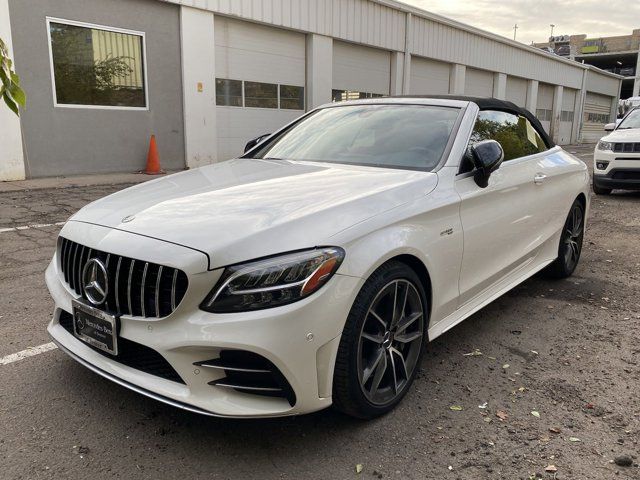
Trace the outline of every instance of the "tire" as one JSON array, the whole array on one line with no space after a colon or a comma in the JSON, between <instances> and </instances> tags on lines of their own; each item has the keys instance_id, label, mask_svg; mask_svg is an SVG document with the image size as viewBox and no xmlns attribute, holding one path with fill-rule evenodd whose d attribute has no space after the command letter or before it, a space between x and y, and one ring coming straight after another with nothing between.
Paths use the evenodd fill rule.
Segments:
<instances>
[{"instance_id":1,"label":"tire","mask_svg":"<svg viewBox=\"0 0 640 480\"><path fill-rule=\"evenodd\" d=\"M376 270L362 287L348 315L339 346L333 378L333 406L348 415L364 419L374 418L390 411L400 402L413 382L424 351L429 312L426 293L417 274L405 264L397 261L390 261Z\"/></svg>"},{"instance_id":2,"label":"tire","mask_svg":"<svg viewBox=\"0 0 640 480\"><path fill-rule=\"evenodd\" d=\"M584 236L585 212L583 203L577 198L571 208L564 225L558 250L558 258L545 269L544 272L548 278L562 279L571 276L577 267L581 254Z\"/></svg>"},{"instance_id":3,"label":"tire","mask_svg":"<svg viewBox=\"0 0 640 480\"><path fill-rule=\"evenodd\" d=\"M612 189L608 188L598 187L594 180L592 187L593 191L596 195L610 195L612 191Z\"/></svg>"}]
</instances>

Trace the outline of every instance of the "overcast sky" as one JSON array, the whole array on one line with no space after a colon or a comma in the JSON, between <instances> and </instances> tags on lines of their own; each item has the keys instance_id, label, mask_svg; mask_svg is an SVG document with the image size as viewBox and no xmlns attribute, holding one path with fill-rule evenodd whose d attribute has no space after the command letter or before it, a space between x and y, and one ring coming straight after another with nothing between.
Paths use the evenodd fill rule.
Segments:
<instances>
[{"instance_id":1,"label":"overcast sky","mask_svg":"<svg viewBox=\"0 0 640 480\"><path fill-rule=\"evenodd\" d=\"M513 38L513 27L516 22L518 27L516 40L530 45L531 41L541 42L546 41L550 34L550 24L555 24L554 35L569 34L585 34L589 37L595 37L621 35L629 35L634 28L640 28L640 1L635 0L474 0L401 0L406 3L462 22L494 33Z\"/></svg>"}]
</instances>

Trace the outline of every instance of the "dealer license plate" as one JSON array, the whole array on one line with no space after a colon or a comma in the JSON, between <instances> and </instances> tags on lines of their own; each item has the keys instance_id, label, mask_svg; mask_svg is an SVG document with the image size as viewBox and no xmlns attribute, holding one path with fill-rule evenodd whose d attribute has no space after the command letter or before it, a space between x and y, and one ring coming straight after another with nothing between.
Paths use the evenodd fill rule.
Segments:
<instances>
[{"instance_id":1,"label":"dealer license plate","mask_svg":"<svg viewBox=\"0 0 640 480\"><path fill-rule=\"evenodd\" d=\"M73 331L75 336L94 347L116 356L118 352L117 343L117 321L116 317L85 304L74 300L72 304L73 310Z\"/></svg>"}]
</instances>

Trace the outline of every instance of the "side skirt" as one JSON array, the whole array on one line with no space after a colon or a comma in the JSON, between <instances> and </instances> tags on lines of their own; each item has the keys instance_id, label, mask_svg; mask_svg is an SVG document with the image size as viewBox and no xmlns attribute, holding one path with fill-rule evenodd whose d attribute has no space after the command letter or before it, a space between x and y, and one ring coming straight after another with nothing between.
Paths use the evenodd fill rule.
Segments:
<instances>
[{"instance_id":1,"label":"side skirt","mask_svg":"<svg viewBox=\"0 0 640 480\"><path fill-rule=\"evenodd\" d=\"M505 283L501 282L494 287L489 289L485 295L481 295L464 305L444 319L428 329L428 335L429 341L432 341L452 328L487 305L537 273L555 260L554 258L537 265L533 268Z\"/></svg>"}]
</instances>

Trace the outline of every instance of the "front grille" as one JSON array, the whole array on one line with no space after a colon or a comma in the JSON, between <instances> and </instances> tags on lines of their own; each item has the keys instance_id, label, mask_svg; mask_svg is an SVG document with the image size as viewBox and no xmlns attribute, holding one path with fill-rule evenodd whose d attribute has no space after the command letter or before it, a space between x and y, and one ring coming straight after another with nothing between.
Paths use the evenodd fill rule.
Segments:
<instances>
[{"instance_id":1,"label":"front grille","mask_svg":"<svg viewBox=\"0 0 640 480\"><path fill-rule=\"evenodd\" d=\"M118 355L114 356L90 345L85 344L96 352L108 358L131 368L175 382L185 384L184 380L180 376L164 357L156 351L150 348L122 337L118 337ZM59 324L73 336L73 316L66 311L62 311L59 318Z\"/></svg>"},{"instance_id":2,"label":"front grille","mask_svg":"<svg viewBox=\"0 0 640 480\"><path fill-rule=\"evenodd\" d=\"M614 152L635 153L640 153L640 143L615 143L614 146Z\"/></svg>"},{"instance_id":3,"label":"front grille","mask_svg":"<svg viewBox=\"0 0 640 480\"><path fill-rule=\"evenodd\" d=\"M76 294L86 297L82 287L82 271L90 258L99 258L106 267L108 280L107 299L99 308L113 315L125 315L152 318L166 317L175 310L185 295L188 285L187 275L178 269L95 250L60 236L58 254L65 281Z\"/></svg>"},{"instance_id":4,"label":"front grille","mask_svg":"<svg viewBox=\"0 0 640 480\"><path fill-rule=\"evenodd\" d=\"M222 350L218 358L194 363L195 366L223 371L226 377L209 382L209 385L232 389L244 393L265 396L286 398L291 406L295 405L296 399L294 391L284 376L273 363L261 356L252 352L237 350Z\"/></svg>"}]
</instances>

